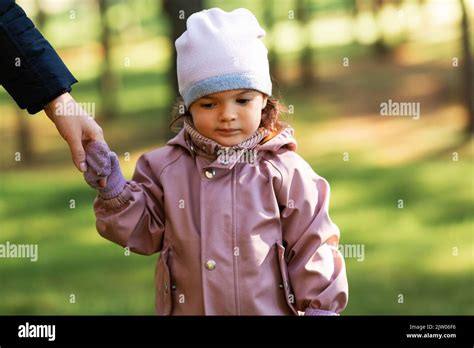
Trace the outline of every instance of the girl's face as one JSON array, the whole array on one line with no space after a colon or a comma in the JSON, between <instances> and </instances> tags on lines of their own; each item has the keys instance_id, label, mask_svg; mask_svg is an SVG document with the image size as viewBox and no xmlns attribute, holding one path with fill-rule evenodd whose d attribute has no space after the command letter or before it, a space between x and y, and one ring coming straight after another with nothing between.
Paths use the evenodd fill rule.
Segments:
<instances>
[{"instance_id":1,"label":"girl's face","mask_svg":"<svg viewBox=\"0 0 474 348\"><path fill-rule=\"evenodd\" d=\"M267 97L260 92L254 90L244 89L221 92L210 94L197 100L190 106L190 110L195 128L202 135L213 140L222 145L227 147L235 145L251 137L260 125L262 110L266 105L267 101Z\"/></svg>"}]
</instances>

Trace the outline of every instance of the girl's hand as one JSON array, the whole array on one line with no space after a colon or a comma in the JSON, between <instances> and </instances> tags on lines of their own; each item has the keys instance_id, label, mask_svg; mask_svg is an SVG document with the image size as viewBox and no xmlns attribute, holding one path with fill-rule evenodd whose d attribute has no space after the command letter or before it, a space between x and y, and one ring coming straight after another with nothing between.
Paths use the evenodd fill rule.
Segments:
<instances>
[{"instance_id":1,"label":"girl's hand","mask_svg":"<svg viewBox=\"0 0 474 348\"><path fill-rule=\"evenodd\" d=\"M87 166L87 170L84 174L85 181L93 188L98 190L99 197L106 200L116 197L123 191L126 181L121 171L118 158L116 154L110 150L106 143L102 141L94 141L86 145L85 149ZM100 183L103 179L107 179L106 187L102 187Z\"/></svg>"}]
</instances>

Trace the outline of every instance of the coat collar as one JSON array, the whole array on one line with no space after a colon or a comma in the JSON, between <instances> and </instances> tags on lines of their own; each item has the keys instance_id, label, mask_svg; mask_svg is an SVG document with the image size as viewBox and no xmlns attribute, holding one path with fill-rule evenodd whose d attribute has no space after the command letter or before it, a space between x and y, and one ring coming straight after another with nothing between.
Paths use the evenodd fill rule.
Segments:
<instances>
[{"instance_id":1,"label":"coat collar","mask_svg":"<svg viewBox=\"0 0 474 348\"><path fill-rule=\"evenodd\" d=\"M180 146L188 150L192 157L201 156L211 161L213 166L231 169L245 155L249 158L256 158L258 152L262 151L278 152L281 148L286 148L292 151L296 151L296 141L293 135L294 131L291 127L287 127L278 134L267 140L269 135L269 131L261 126L251 137L236 145L229 147L223 146L213 140L206 137L199 133L189 121L185 120L183 129L173 138L167 142L168 145Z\"/></svg>"}]
</instances>

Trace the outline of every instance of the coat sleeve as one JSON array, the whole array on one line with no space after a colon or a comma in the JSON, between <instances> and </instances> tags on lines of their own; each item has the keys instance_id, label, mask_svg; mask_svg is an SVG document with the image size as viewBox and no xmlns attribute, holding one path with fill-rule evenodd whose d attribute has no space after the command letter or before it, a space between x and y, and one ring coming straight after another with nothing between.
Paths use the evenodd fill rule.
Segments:
<instances>
[{"instance_id":1,"label":"coat sleeve","mask_svg":"<svg viewBox=\"0 0 474 348\"><path fill-rule=\"evenodd\" d=\"M138 160L132 180L128 181L123 192L117 197L107 200L97 197L94 203L97 230L101 236L124 247L129 247L131 251L145 255L149 255L158 252L162 249L164 226L164 214L163 189L158 179L153 173L146 155L144 155Z\"/></svg>"},{"instance_id":2,"label":"coat sleeve","mask_svg":"<svg viewBox=\"0 0 474 348\"><path fill-rule=\"evenodd\" d=\"M295 164L290 166L286 165L286 170L282 172L282 184L278 196L281 214L283 242L285 247L285 260L287 264L291 287L294 293L296 309L308 315L336 315L346 307L348 300L348 285L343 257L338 248L340 232L338 228L331 220L328 213L329 205L330 189L327 181L315 173L309 165L294 152L285 162Z\"/></svg>"},{"instance_id":3,"label":"coat sleeve","mask_svg":"<svg viewBox=\"0 0 474 348\"><path fill-rule=\"evenodd\" d=\"M77 82L53 48L49 43L35 27L33 23L26 15L22 8L16 4L14 0L0 0L0 83L17 103L20 108L25 109L31 114L36 113L44 108L44 106L62 94L71 91L71 85Z\"/></svg>"}]
</instances>

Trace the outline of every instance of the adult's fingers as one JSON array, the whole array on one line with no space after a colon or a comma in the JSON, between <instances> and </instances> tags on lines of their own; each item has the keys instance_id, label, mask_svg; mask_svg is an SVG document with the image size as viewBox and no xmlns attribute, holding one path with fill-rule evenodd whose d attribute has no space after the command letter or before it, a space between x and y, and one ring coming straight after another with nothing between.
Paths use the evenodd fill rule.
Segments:
<instances>
[{"instance_id":1,"label":"adult's fingers","mask_svg":"<svg viewBox=\"0 0 474 348\"><path fill-rule=\"evenodd\" d=\"M87 117L84 121L83 126L82 124L83 138L92 141L101 142L105 142L102 128L98 125L92 117Z\"/></svg>"},{"instance_id":2,"label":"adult's fingers","mask_svg":"<svg viewBox=\"0 0 474 348\"><path fill-rule=\"evenodd\" d=\"M105 188L107 183L107 178L103 178L99 180L99 185L101 189Z\"/></svg>"},{"instance_id":3,"label":"adult's fingers","mask_svg":"<svg viewBox=\"0 0 474 348\"><path fill-rule=\"evenodd\" d=\"M87 171L87 167L85 151L80 137L79 136L75 136L66 140L70 148L71 153L73 162L79 171L83 172L83 173Z\"/></svg>"}]
</instances>

